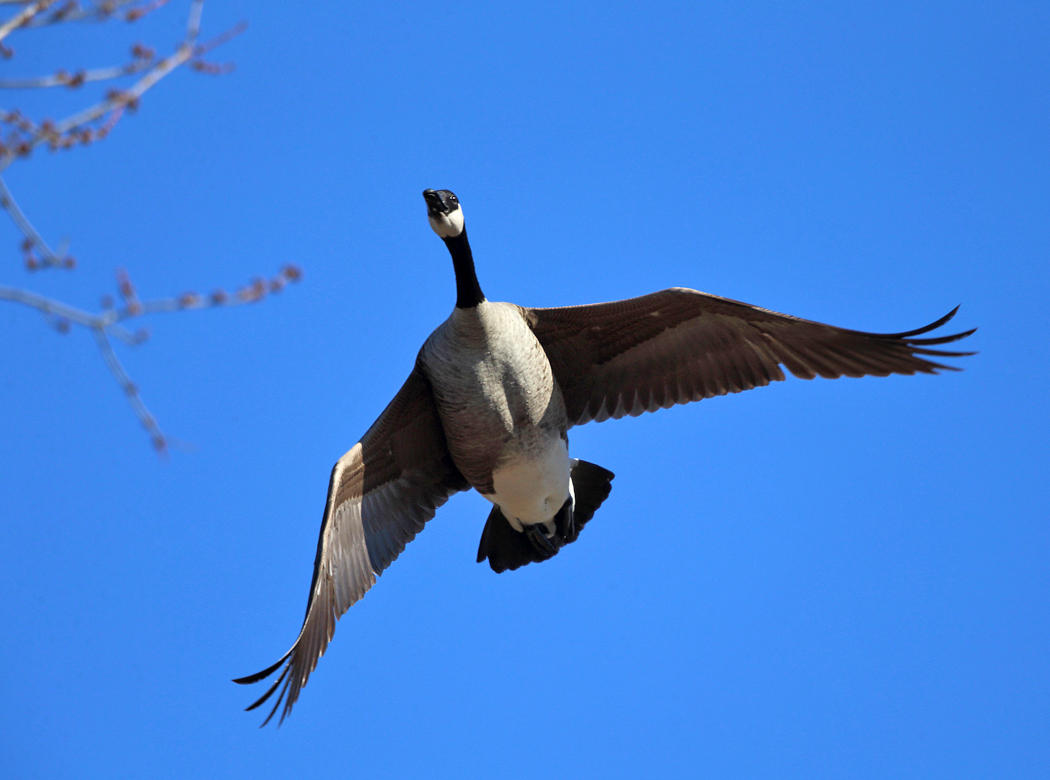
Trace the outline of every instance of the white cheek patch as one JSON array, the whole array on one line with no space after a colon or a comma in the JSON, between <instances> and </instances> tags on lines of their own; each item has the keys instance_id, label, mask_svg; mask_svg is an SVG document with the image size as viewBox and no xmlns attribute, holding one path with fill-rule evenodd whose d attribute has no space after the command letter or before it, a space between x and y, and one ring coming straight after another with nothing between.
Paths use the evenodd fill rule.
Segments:
<instances>
[{"instance_id":1,"label":"white cheek patch","mask_svg":"<svg viewBox=\"0 0 1050 780\"><path fill-rule=\"evenodd\" d=\"M449 214L428 215L430 225L436 234L442 238L449 238L457 236L463 232L464 226L464 217L462 208L459 208Z\"/></svg>"}]
</instances>

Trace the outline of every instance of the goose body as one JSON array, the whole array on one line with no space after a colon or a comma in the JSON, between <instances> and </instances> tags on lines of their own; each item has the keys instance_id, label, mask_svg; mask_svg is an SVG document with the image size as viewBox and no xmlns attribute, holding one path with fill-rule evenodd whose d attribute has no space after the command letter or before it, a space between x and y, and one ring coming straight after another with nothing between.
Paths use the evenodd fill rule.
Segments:
<instances>
[{"instance_id":1,"label":"goose body","mask_svg":"<svg viewBox=\"0 0 1050 780\"><path fill-rule=\"evenodd\" d=\"M482 531L477 558L498 572L547 559L572 541L610 493L612 473L598 465L570 457L568 431L574 425L632 415L785 380L784 368L800 378L929 373L955 368L928 359L973 354L933 348L969 336L974 330L942 336L925 336L954 317L956 309L925 327L883 335L839 328L684 288L673 288L623 301L548 309L487 301L478 282L461 208L455 195L447 190L424 190L430 225L450 251L456 278L456 307L423 344L408 380L365 435L333 467L303 626L291 649L270 667L235 682L254 683L283 668L277 679L248 710L259 706L281 688L266 723L283 703L282 718L286 717L333 635L336 620L373 585L377 577L453 493L473 487L494 505Z\"/></svg>"},{"instance_id":2,"label":"goose body","mask_svg":"<svg viewBox=\"0 0 1050 780\"><path fill-rule=\"evenodd\" d=\"M470 308L458 308L425 342L418 359L430 384L451 457L468 484L501 509L511 526L520 533L524 525L547 524L569 497L569 458L565 407L546 354L517 306L507 303L482 301Z\"/></svg>"}]
</instances>

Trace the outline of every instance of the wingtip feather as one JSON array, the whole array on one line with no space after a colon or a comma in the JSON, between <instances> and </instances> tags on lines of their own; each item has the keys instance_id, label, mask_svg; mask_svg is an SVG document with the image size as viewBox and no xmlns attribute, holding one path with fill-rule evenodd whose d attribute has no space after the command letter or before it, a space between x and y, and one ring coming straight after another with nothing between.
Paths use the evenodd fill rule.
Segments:
<instances>
[{"instance_id":1,"label":"wingtip feather","mask_svg":"<svg viewBox=\"0 0 1050 780\"><path fill-rule=\"evenodd\" d=\"M252 684L268 677L276 671L289 657L292 651L290 650L285 654L279 660L270 666L254 674L239 678L234 678L232 682L243 685Z\"/></svg>"},{"instance_id":2,"label":"wingtip feather","mask_svg":"<svg viewBox=\"0 0 1050 780\"><path fill-rule=\"evenodd\" d=\"M961 305L960 304L938 319L926 325L916 329L897 333L881 334L888 338L893 338L906 339L924 334L934 330L942 326L955 317Z\"/></svg>"}]
</instances>

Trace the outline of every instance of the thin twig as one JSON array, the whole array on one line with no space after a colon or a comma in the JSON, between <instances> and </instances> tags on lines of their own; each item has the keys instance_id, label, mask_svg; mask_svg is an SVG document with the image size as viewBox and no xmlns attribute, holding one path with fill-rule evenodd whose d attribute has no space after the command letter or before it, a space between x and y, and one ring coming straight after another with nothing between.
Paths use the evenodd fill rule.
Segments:
<instances>
[{"instance_id":1,"label":"thin twig","mask_svg":"<svg viewBox=\"0 0 1050 780\"><path fill-rule=\"evenodd\" d=\"M107 312L97 315L50 298L19 288L0 286L0 299L20 303L40 311L46 315L57 317L85 328L108 330L111 334L127 344L133 345L141 343L142 339L117 323L117 318Z\"/></svg>"},{"instance_id":2,"label":"thin twig","mask_svg":"<svg viewBox=\"0 0 1050 780\"><path fill-rule=\"evenodd\" d=\"M230 294L220 289L206 296L190 292L174 297L141 301L126 274L118 274L118 286L125 305L117 308L105 304L100 312L95 313L25 290L0 285L0 299L22 304L39 311L57 324L60 331L66 332L70 325L82 326L93 334L104 361L128 400L140 422L147 431L155 448L165 450L167 440L154 417L149 411L114 350L111 337L129 345L140 345L148 339L145 331L133 332L120 323L151 314L200 309L237 306L258 302L268 294L279 292L287 285L301 279L301 270L294 266L287 266L269 280L257 279Z\"/></svg>"},{"instance_id":3,"label":"thin twig","mask_svg":"<svg viewBox=\"0 0 1050 780\"><path fill-rule=\"evenodd\" d=\"M186 29L186 40L196 40L199 34L203 7L203 3L197 3L191 8L187 18Z\"/></svg>"},{"instance_id":4,"label":"thin twig","mask_svg":"<svg viewBox=\"0 0 1050 780\"><path fill-rule=\"evenodd\" d=\"M21 27L28 26L35 16L48 8L56 0L38 0L14 15L0 26L0 42L9 35L12 31Z\"/></svg>"},{"instance_id":5,"label":"thin twig","mask_svg":"<svg viewBox=\"0 0 1050 780\"><path fill-rule=\"evenodd\" d=\"M45 267L61 266L66 267L71 266L64 258L60 258L51 248L25 215L14 198L2 177L0 177L0 207L7 211L16 225L25 237L24 246L30 250L36 249L40 257L40 263Z\"/></svg>"},{"instance_id":6,"label":"thin twig","mask_svg":"<svg viewBox=\"0 0 1050 780\"><path fill-rule=\"evenodd\" d=\"M0 79L0 89L24 89L77 86L87 83L114 79L141 72L151 67L153 62L143 59L138 59L121 66L76 71L72 74L62 71L46 76L9 79Z\"/></svg>"},{"instance_id":7,"label":"thin twig","mask_svg":"<svg viewBox=\"0 0 1050 780\"><path fill-rule=\"evenodd\" d=\"M141 423L149 434L154 448L160 452L165 452L167 448L167 440L156 420L142 399L137 387L127 373L115 352L107 336L106 331L100 328L93 328L93 334L104 361L121 388Z\"/></svg>"},{"instance_id":8,"label":"thin twig","mask_svg":"<svg viewBox=\"0 0 1050 780\"><path fill-rule=\"evenodd\" d=\"M143 3L143 0L104 0L82 8L77 1L69 0L51 15L38 15L23 28L38 28L61 23L81 21L105 21L112 18L124 9L133 6L123 15L126 21L135 21L166 2L165 0L158 5L153 3Z\"/></svg>"}]
</instances>

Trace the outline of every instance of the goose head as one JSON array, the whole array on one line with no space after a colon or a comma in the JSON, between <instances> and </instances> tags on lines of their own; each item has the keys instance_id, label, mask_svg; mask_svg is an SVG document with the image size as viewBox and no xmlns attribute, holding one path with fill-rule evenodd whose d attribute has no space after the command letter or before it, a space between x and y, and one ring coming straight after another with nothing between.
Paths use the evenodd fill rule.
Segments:
<instances>
[{"instance_id":1,"label":"goose head","mask_svg":"<svg viewBox=\"0 0 1050 780\"><path fill-rule=\"evenodd\" d=\"M434 232L443 240L451 255L455 272L457 291L457 309L467 309L473 308L485 300L477 279L471 250L466 233L463 213L457 196L449 190L424 189L423 196L426 203L429 223Z\"/></svg>"},{"instance_id":2,"label":"goose head","mask_svg":"<svg viewBox=\"0 0 1050 780\"><path fill-rule=\"evenodd\" d=\"M423 196L427 205L428 220L431 227L437 235L443 239L453 238L458 236L464 232L464 216L457 197L453 192L444 189L440 190L424 189Z\"/></svg>"}]
</instances>

